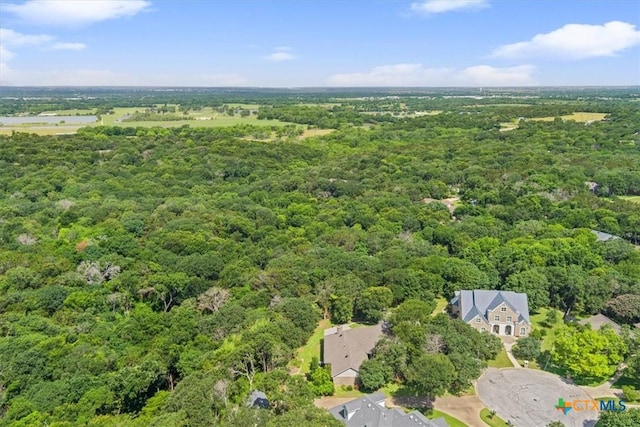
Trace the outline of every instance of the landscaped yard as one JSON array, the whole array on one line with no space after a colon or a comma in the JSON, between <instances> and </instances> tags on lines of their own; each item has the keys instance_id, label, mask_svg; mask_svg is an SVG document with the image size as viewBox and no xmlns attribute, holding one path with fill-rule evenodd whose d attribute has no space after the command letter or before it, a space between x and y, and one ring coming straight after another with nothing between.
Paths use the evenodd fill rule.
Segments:
<instances>
[{"instance_id":1,"label":"landscaped yard","mask_svg":"<svg viewBox=\"0 0 640 427\"><path fill-rule=\"evenodd\" d=\"M456 418L453 417L443 412L438 411L436 410L432 410L430 414L426 417L429 419L433 419L437 418L444 417L446 421L450 427L469 427L464 423Z\"/></svg>"},{"instance_id":2,"label":"landscaped yard","mask_svg":"<svg viewBox=\"0 0 640 427\"><path fill-rule=\"evenodd\" d=\"M483 422L490 426L495 427L508 427L508 424L501 418L495 414L492 415L490 409L485 408L480 412L480 416Z\"/></svg>"},{"instance_id":3,"label":"landscaped yard","mask_svg":"<svg viewBox=\"0 0 640 427\"><path fill-rule=\"evenodd\" d=\"M507 355L506 351L503 347L500 352L496 357L495 359L488 361L488 365L489 367L500 368L509 368L513 367L513 365Z\"/></svg>"},{"instance_id":4,"label":"landscaped yard","mask_svg":"<svg viewBox=\"0 0 640 427\"><path fill-rule=\"evenodd\" d=\"M353 389L349 390L345 387L340 386L336 386L335 391L332 397L339 398L358 398L366 395L366 393L364 393L356 389Z\"/></svg>"},{"instance_id":5,"label":"landscaped yard","mask_svg":"<svg viewBox=\"0 0 640 427\"><path fill-rule=\"evenodd\" d=\"M304 346L298 349L295 359L293 363L295 367L299 369L298 373L305 374L310 371L310 363L313 357L320 359L320 347L321 341L324 337L324 330L331 326L329 319L323 319L319 324L312 335Z\"/></svg>"},{"instance_id":6,"label":"landscaped yard","mask_svg":"<svg viewBox=\"0 0 640 427\"><path fill-rule=\"evenodd\" d=\"M530 319L534 330L541 330L546 331L541 347L542 351L549 351L552 349L555 338L555 332L559 327L563 325L562 314L559 310L554 309L540 308L538 313L530 316ZM556 311L558 315L558 320L554 325L549 325L546 323L547 313L552 310Z\"/></svg>"}]
</instances>

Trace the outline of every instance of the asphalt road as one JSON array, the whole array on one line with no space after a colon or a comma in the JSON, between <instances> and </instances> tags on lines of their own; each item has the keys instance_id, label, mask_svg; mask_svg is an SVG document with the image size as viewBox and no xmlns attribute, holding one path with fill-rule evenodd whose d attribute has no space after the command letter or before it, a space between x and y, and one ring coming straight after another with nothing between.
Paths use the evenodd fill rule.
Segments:
<instances>
[{"instance_id":1,"label":"asphalt road","mask_svg":"<svg viewBox=\"0 0 640 427\"><path fill-rule=\"evenodd\" d=\"M498 415L507 421L511 421L515 427L542 427L553 421L559 421L568 427L592 427L597 423L598 411L583 411L569 410L566 415L561 411L555 408L560 397L566 402L577 400L591 400L588 394L575 385L567 384L555 375L538 370L517 368L506 368L504 369L488 370L479 380L476 387L478 398L489 408L495 410Z\"/></svg>"}]
</instances>

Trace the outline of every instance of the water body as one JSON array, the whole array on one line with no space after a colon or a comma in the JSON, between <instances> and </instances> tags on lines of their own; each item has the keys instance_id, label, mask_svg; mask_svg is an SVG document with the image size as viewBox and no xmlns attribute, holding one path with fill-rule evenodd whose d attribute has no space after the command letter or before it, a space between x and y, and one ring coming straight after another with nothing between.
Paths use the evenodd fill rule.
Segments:
<instances>
[{"instance_id":1,"label":"water body","mask_svg":"<svg viewBox=\"0 0 640 427\"><path fill-rule=\"evenodd\" d=\"M0 124L5 125L41 124L57 124L63 121L67 124L82 124L93 123L97 121L97 116L93 115L89 115L87 116L34 116L12 117L0 116Z\"/></svg>"}]
</instances>

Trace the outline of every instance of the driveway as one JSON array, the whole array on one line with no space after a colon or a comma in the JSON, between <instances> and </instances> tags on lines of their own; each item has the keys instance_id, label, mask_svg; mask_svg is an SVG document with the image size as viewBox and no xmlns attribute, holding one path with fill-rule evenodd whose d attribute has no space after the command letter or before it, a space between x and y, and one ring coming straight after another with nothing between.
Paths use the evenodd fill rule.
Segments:
<instances>
[{"instance_id":1,"label":"driveway","mask_svg":"<svg viewBox=\"0 0 640 427\"><path fill-rule=\"evenodd\" d=\"M538 427L545 426L553 421L559 421L568 427L593 427L597 421L598 412L594 411L583 411L569 410L566 415L561 411L555 408L559 398L563 398L565 402L576 400L588 400L592 399L585 391L574 385L566 383L555 375L545 372L536 370L519 368L506 368L502 369L490 369L479 379L476 388L477 395L487 408L495 410L498 415L507 421L511 421L516 427Z\"/></svg>"}]
</instances>

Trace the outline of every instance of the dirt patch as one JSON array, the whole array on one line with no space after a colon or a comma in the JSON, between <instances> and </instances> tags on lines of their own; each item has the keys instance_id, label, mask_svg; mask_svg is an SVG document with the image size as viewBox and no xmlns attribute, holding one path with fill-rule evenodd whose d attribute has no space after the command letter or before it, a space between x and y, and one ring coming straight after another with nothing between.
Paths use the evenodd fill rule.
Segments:
<instances>
[{"instance_id":1,"label":"dirt patch","mask_svg":"<svg viewBox=\"0 0 640 427\"><path fill-rule=\"evenodd\" d=\"M325 409L329 409L334 407L356 399L357 398L351 397L341 398L337 397L333 397L329 396L330 397L326 397L318 398L314 400L314 405L319 408Z\"/></svg>"},{"instance_id":2,"label":"dirt patch","mask_svg":"<svg viewBox=\"0 0 640 427\"><path fill-rule=\"evenodd\" d=\"M486 424L480 419L480 411L486 407L484 405L477 396L462 396L460 397L442 397L435 400L434 407L437 410L446 413L458 419L471 427L486 427Z\"/></svg>"}]
</instances>

